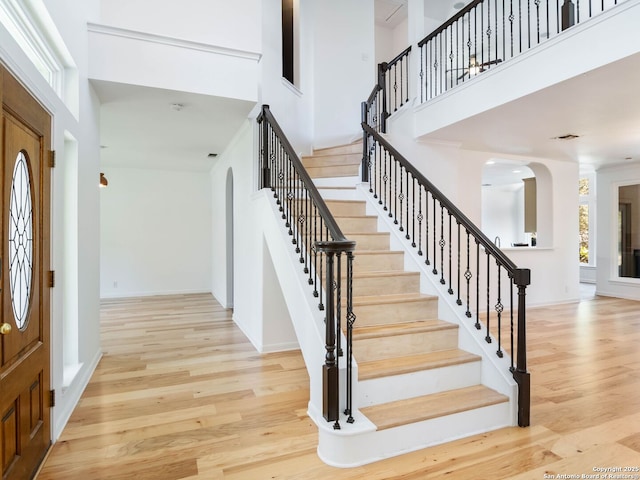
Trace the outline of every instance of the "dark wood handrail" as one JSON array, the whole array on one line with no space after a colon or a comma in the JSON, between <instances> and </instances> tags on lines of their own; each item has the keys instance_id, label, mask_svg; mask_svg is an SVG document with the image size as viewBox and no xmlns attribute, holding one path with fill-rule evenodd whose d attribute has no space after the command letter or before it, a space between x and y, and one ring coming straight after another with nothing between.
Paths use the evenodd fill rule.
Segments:
<instances>
[{"instance_id":1,"label":"dark wood handrail","mask_svg":"<svg viewBox=\"0 0 640 480\"><path fill-rule=\"evenodd\" d=\"M421 40L418 44L419 47L421 47L440 33L465 15L478 5L484 2L486 0L474 0L445 22L431 33Z\"/></svg>"},{"instance_id":2,"label":"dark wood handrail","mask_svg":"<svg viewBox=\"0 0 640 480\"><path fill-rule=\"evenodd\" d=\"M362 127L365 132L370 135L399 161L403 166L410 173L431 192L434 197L445 207L468 232L472 234L481 245L496 258L496 261L512 275L518 268L513 261L506 256L500 249L496 247L490 239L435 186L381 135L363 121Z\"/></svg>"},{"instance_id":3,"label":"dark wood handrail","mask_svg":"<svg viewBox=\"0 0 640 480\"><path fill-rule=\"evenodd\" d=\"M257 119L259 123L266 119L275 133L279 138L282 145L290 159L298 175L308 191L313 202L316 206L319 214L325 223L333 240L339 242L349 242L342 232L336 221L316 187L295 151L289 142L286 136L271 112L268 105L263 105L262 110Z\"/></svg>"},{"instance_id":4,"label":"dark wood handrail","mask_svg":"<svg viewBox=\"0 0 640 480\"><path fill-rule=\"evenodd\" d=\"M410 52L412 47L411 46L411 45L408 47L400 53L393 59L390 61L386 63L388 67L387 68L391 67L403 58Z\"/></svg>"}]
</instances>

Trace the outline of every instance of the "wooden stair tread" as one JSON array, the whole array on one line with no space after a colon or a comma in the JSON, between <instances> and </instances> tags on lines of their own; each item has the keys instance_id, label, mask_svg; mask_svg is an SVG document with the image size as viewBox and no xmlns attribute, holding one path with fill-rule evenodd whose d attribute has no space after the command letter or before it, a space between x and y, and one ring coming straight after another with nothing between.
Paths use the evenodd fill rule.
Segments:
<instances>
[{"instance_id":1,"label":"wooden stair tread","mask_svg":"<svg viewBox=\"0 0 640 480\"><path fill-rule=\"evenodd\" d=\"M482 385L478 385L459 389L377 405L360 409L362 413L375 424L378 430L387 429L475 409L498 404L508 401L508 397Z\"/></svg>"},{"instance_id":2,"label":"wooden stair tread","mask_svg":"<svg viewBox=\"0 0 640 480\"><path fill-rule=\"evenodd\" d=\"M426 320L422 321L404 322L378 325L354 327L353 333L355 338L359 340L362 339L382 337L392 337L398 335L403 335L416 333L431 332L445 330L458 329L457 325L440 320Z\"/></svg>"},{"instance_id":3,"label":"wooden stair tread","mask_svg":"<svg viewBox=\"0 0 640 480\"><path fill-rule=\"evenodd\" d=\"M410 293L406 294L396 294L372 296L361 296L353 297L353 306L370 305L382 305L390 303L407 302L419 302L427 300L437 300L436 296L414 293Z\"/></svg>"},{"instance_id":4,"label":"wooden stair tread","mask_svg":"<svg viewBox=\"0 0 640 480\"><path fill-rule=\"evenodd\" d=\"M481 357L459 349L448 349L422 354L362 362L358 362L358 377L360 381L371 379L403 374L432 369L473 362L480 361Z\"/></svg>"}]
</instances>

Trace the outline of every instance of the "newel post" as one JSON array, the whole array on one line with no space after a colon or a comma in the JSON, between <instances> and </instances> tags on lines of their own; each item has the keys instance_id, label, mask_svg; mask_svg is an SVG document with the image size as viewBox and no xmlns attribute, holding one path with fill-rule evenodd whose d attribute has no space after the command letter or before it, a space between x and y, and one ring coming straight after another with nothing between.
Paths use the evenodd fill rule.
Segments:
<instances>
[{"instance_id":1,"label":"newel post","mask_svg":"<svg viewBox=\"0 0 640 480\"><path fill-rule=\"evenodd\" d=\"M516 269L514 273L514 282L518 288L517 346L517 359L516 368L513 373L514 378L518 384L518 425L522 427L526 427L530 425L530 375L527 370L526 349L526 288L530 283L530 269Z\"/></svg>"},{"instance_id":2,"label":"newel post","mask_svg":"<svg viewBox=\"0 0 640 480\"><path fill-rule=\"evenodd\" d=\"M339 420L339 371L336 348L336 326L335 321L334 272L334 267L336 250L332 247L331 242L316 242L317 251L324 252L326 257L325 304L325 362L323 366L323 417L329 422L334 422L333 429L340 429Z\"/></svg>"},{"instance_id":3,"label":"newel post","mask_svg":"<svg viewBox=\"0 0 640 480\"><path fill-rule=\"evenodd\" d=\"M565 0L561 8L561 26L563 31L575 24L575 6L571 0Z\"/></svg>"},{"instance_id":4,"label":"newel post","mask_svg":"<svg viewBox=\"0 0 640 480\"><path fill-rule=\"evenodd\" d=\"M387 98L386 77L386 73L388 69L388 64L385 62L378 64L378 84L382 91L382 110L380 113L380 129L381 133L386 133L386 120L389 115L387 107Z\"/></svg>"},{"instance_id":5,"label":"newel post","mask_svg":"<svg viewBox=\"0 0 640 480\"><path fill-rule=\"evenodd\" d=\"M367 149L368 139L367 133L363 128L362 149L361 176L361 181L365 183L369 181L368 156L368 147ZM367 102L363 101L361 104L361 122L367 124L368 124L368 109Z\"/></svg>"},{"instance_id":6,"label":"newel post","mask_svg":"<svg viewBox=\"0 0 640 480\"><path fill-rule=\"evenodd\" d=\"M261 155L262 169L261 168L262 176L262 188L271 188L269 161L269 144L268 123L266 117L266 112L269 111L269 105L264 104L262 107L262 145Z\"/></svg>"}]
</instances>

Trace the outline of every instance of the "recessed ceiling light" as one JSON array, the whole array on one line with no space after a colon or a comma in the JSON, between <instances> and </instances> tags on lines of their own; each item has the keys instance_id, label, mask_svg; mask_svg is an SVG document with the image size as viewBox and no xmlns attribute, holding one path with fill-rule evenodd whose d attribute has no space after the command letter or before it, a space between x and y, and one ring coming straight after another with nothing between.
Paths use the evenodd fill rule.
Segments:
<instances>
[{"instance_id":1,"label":"recessed ceiling light","mask_svg":"<svg viewBox=\"0 0 640 480\"><path fill-rule=\"evenodd\" d=\"M521 173L521 170L515 169L517 170L512 170L512 173Z\"/></svg>"},{"instance_id":2,"label":"recessed ceiling light","mask_svg":"<svg viewBox=\"0 0 640 480\"><path fill-rule=\"evenodd\" d=\"M494 160L490 160L485 163L488 165L494 165L496 162Z\"/></svg>"}]
</instances>

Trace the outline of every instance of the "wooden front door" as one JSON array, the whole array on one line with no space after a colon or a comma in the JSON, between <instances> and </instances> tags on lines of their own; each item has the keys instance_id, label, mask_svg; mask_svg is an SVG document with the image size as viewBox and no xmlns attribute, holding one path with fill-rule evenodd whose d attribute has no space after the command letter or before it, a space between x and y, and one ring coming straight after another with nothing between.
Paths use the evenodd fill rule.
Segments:
<instances>
[{"instance_id":1,"label":"wooden front door","mask_svg":"<svg viewBox=\"0 0 640 480\"><path fill-rule=\"evenodd\" d=\"M0 171L0 263L0 453L2 480L28 479L32 477L50 445L50 290L49 286L50 184L49 152L51 119L47 113L10 73L0 66L0 97L2 108L0 143L1 160Z\"/></svg>"}]
</instances>

